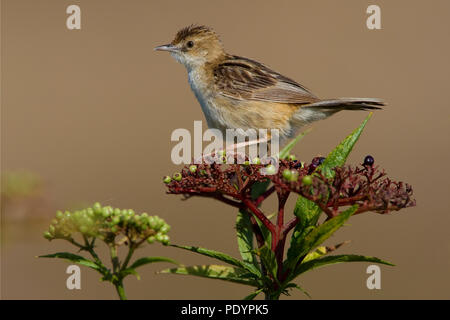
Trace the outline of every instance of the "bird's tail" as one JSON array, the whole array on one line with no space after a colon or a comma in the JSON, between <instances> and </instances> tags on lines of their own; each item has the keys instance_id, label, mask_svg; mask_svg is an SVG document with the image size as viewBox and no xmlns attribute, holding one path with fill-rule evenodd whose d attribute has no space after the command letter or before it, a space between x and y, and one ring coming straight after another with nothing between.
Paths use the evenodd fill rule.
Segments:
<instances>
[{"instance_id":1,"label":"bird's tail","mask_svg":"<svg viewBox=\"0 0 450 320\"><path fill-rule=\"evenodd\" d=\"M341 98L337 99L329 99L303 105L295 112L291 120L291 136L294 136L298 129L307 124L316 121L324 119L342 110L374 110L381 109L381 107L385 105L381 100L370 98Z\"/></svg>"},{"instance_id":2,"label":"bird's tail","mask_svg":"<svg viewBox=\"0 0 450 320\"><path fill-rule=\"evenodd\" d=\"M323 100L303 106L303 108L309 108L318 110L318 109L324 112L328 112L332 113L337 112L343 110L371 110L382 109L381 107L385 105L381 100L373 98L340 98L338 99L333 99Z\"/></svg>"}]
</instances>

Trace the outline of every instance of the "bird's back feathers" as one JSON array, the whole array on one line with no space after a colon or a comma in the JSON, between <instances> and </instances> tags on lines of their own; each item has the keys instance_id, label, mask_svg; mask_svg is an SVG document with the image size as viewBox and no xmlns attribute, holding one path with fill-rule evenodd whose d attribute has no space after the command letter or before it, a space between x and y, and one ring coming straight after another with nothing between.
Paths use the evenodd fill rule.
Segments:
<instances>
[{"instance_id":1,"label":"bird's back feathers","mask_svg":"<svg viewBox=\"0 0 450 320\"><path fill-rule=\"evenodd\" d=\"M319 99L303 86L292 80L272 70L266 66L254 60L236 56L227 56L227 58L219 63L214 69L214 79L216 87L220 94L227 97L239 100L248 100L295 104L306 104L319 101Z\"/></svg>"}]
</instances>

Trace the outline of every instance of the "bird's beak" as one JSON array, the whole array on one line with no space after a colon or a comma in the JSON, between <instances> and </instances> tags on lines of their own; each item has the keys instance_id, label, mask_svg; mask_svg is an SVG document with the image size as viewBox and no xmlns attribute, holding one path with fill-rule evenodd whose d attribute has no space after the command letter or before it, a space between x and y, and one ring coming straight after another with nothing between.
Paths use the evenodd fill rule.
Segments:
<instances>
[{"instance_id":1,"label":"bird's beak","mask_svg":"<svg viewBox=\"0 0 450 320\"><path fill-rule=\"evenodd\" d=\"M180 49L171 44L166 44L168 45L162 45L154 48L155 51L161 51L178 52L179 50Z\"/></svg>"}]
</instances>

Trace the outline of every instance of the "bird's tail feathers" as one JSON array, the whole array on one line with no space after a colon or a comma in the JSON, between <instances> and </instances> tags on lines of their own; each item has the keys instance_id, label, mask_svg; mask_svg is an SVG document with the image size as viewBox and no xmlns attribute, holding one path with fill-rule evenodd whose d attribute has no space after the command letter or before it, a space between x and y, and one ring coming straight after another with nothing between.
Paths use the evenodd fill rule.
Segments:
<instances>
[{"instance_id":1,"label":"bird's tail feathers","mask_svg":"<svg viewBox=\"0 0 450 320\"><path fill-rule=\"evenodd\" d=\"M381 107L385 105L383 101L373 98L340 98L338 99L333 99L323 100L303 106L303 108L321 109L324 111L336 112L342 110L371 110L382 109Z\"/></svg>"}]
</instances>

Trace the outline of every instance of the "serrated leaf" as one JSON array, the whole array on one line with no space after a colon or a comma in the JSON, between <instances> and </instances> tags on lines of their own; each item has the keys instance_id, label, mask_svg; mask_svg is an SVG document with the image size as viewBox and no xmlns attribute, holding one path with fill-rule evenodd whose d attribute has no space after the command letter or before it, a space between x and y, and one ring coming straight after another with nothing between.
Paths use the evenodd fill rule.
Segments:
<instances>
[{"instance_id":1,"label":"serrated leaf","mask_svg":"<svg viewBox=\"0 0 450 320\"><path fill-rule=\"evenodd\" d=\"M326 246L320 246L315 250L311 252L306 255L302 262L305 262L311 260L316 259L326 254L327 252Z\"/></svg>"},{"instance_id":2,"label":"serrated leaf","mask_svg":"<svg viewBox=\"0 0 450 320\"><path fill-rule=\"evenodd\" d=\"M204 248L191 246L171 245L171 246L186 250L193 252L219 260L249 271L257 277L260 277L261 275L260 271L253 265L247 262L239 260L219 251L211 250Z\"/></svg>"},{"instance_id":3,"label":"serrated leaf","mask_svg":"<svg viewBox=\"0 0 450 320\"><path fill-rule=\"evenodd\" d=\"M38 256L41 258L57 258L66 260L91 268L100 272L102 272L103 268L95 263L95 262L81 256L67 252L59 252L53 254Z\"/></svg>"},{"instance_id":4,"label":"serrated leaf","mask_svg":"<svg viewBox=\"0 0 450 320\"><path fill-rule=\"evenodd\" d=\"M175 264L179 264L179 263L169 258L161 257L144 257L136 260L129 268L131 269L135 269L143 265L159 262L167 262Z\"/></svg>"},{"instance_id":5,"label":"serrated leaf","mask_svg":"<svg viewBox=\"0 0 450 320\"><path fill-rule=\"evenodd\" d=\"M315 250L307 254L305 258L302 261L302 263L319 258L329 253L350 242L351 241L345 241L343 242L330 247L322 246L319 247Z\"/></svg>"},{"instance_id":6,"label":"serrated leaf","mask_svg":"<svg viewBox=\"0 0 450 320\"><path fill-rule=\"evenodd\" d=\"M249 295L244 298L243 300L254 300L255 297L263 291L263 289L259 289L255 291Z\"/></svg>"},{"instance_id":7,"label":"serrated leaf","mask_svg":"<svg viewBox=\"0 0 450 320\"><path fill-rule=\"evenodd\" d=\"M235 267L218 265L197 265L199 266L177 267L179 268L164 269L158 273L166 273L185 275L190 275L213 279L217 279L227 281L258 287L260 282L252 278L248 278L249 274L245 269Z\"/></svg>"},{"instance_id":8,"label":"serrated leaf","mask_svg":"<svg viewBox=\"0 0 450 320\"><path fill-rule=\"evenodd\" d=\"M241 209L238 213L236 223L237 240L240 253L243 260L244 261L253 265L257 268L259 268L259 266L254 253L253 239L253 235L252 226L250 220L250 213L249 213Z\"/></svg>"},{"instance_id":9,"label":"serrated leaf","mask_svg":"<svg viewBox=\"0 0 450 320\"><path fill-rule=\"evenodd\" d=\"M334 256L329 256L323 257L305 262L300 264L295 271L293 275L292 279L305 272L313 269L327 265L346 262L366 262L377 263L391 266L395 266L391 263L375 257L358 255L336 255Z\"/></svg>"},{"instance_id":10,"label":"serrated leaf","mask_svg":"<svg viewBox=\"0 0 450 320\"><path fill-rule=\"evenodd\" d=\"M306 130L306 131L300 134L289 143L280 151L279 156L280 159L285 159L289 156L290 152L293 148L306 134L310 132L310 130Z\"/></svg>"},{"instance_id":11,"label":"serrated leaf","mask_svg":"<svg viewBox=\"0 0 450 320\"><path fill-rule=\"evenodd\" d=\"M370 113L359 127L357 128L348 136L332 151L329 154L318 168L327 178L333 178L335 173L333 168L344 165L347 159L355 144L358 140L365 126L372 115L372 113Z\"/></svg>"},{"instance_id":12,"label":"serrated leaf","mask_svg":"<svg viewBox=\"0 0 450 320\"><path fill-rule=\"evenodd\" d=\"M290 255L288 255L286 262L286 267L292 271L299 260L322 243L327 239L347 221L353 213L357 210L358 206L354 205L346 210L335 217L325 222L311 231L304 237L298 238L297 242L292 243L290 250Z\"/></svg>"},{"instance_id":13,"label":"serrated leaf","mask_svg":"<svg viewBox=\"0 0 450 320\"><path fill-rule=\"evenodd\" d=\"M264 245L264 246L258 249L257 252L260 257L261 261L265 268L275 281L277 278L278 267L276 258L274 252L266 245Z\"/></svg>"}]
</instances>

